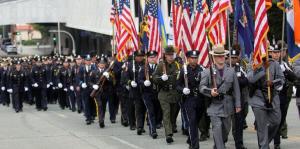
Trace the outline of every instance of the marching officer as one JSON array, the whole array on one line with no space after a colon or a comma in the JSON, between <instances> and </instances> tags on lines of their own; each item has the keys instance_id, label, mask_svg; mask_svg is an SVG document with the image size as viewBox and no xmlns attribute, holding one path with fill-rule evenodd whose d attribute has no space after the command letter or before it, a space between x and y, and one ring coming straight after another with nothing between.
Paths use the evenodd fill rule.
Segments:
<instances>
[{"instance_id":1,"label":"marching officer","mask_svg":"<svg viewBox=\"0 0 300 149\"><path fill-rule=\"evenodd\" d=\"M207 69L202 73L201 78L200 86L199 86L201 93L206 96L211 98L211 103L207 110L207 112L210 117L212 125L212 129L214 141L214 148L219 149L225 149L225 143L227 142L228 136L231 126L231 118L235 111L237 113L241 111L240 94L239 82L235 73L234 69L231 68L225 65L225 57L228 52L220 45L216 45L210 53L212 55L214 63L212 64L211 69Z\"/></svg>"},{"instance_id":2,"label":"marching officer","mask_svg":"<svg viewBox=\"0 0 300 149\"><path fill-rule=\"evenodd\" d=\"M63 66L60 70L59 72L58 83L59 81L58 86L60 89L60 91L59 104L62 109L64 109L68 107L74 112L75 110L75 100L73 95L74 87L73 88L74 80L74 75L69 63L72 61L69 59L65 59L64 63L63 61Z\"/></svg>"},{"instance_id":3,"label":"marching officer","mask_svg":"<svg viewBox=\"0 0 300 149\"><path fill-rule=\"evenodd\" d=\"M97 91L99 90L99 94L95 97L97 101L97 105L99 124L100 128L104 128L105 126L104 122L105 118L105 115L107 104L111 100L113 93L113 82L112 77L107 70L107 61L105 57L103 55L98 61L97 68L94 70L93 70L91 79L93 83L93 89ZM114 110L110 109L110 115L111 119L115 117L115 115ZM98 81L101 80L101 82Z\"/></svg>"},{"instance_id":4,"label":"marching officer","mask_svg":"<svg viewBox=\"0 0 300 149\"><path fill-rule=\"evenodd\" d=\"M129 58L126 60L124 60L122 67L120 82L121 86L121 93L120 93L122 98L121 98L120 102L121 112L121 124L125 127L127 127L129 124L131 128L129 129L134 130L135 130L135 123L131 123L131 126L129 123L129 114L130 116L129 109L129 86L126 81L126 77L128 69L128 63ZM133 115L134 117L134 112Z\"/></svg>"},{"instance_id":5,"label":"marching officer","mask_svg":"<svg viewBox=\"0 0 300 149\"><path fill-rule=\"evenodd\" d=\"M170 46L169 46L165 49L163 61L159 63L153 75L153 81L156 85L157 83L159 87L158 99L162 108L163 116L163 122L165 130L166 142L169 144L173 142L174 142L173 137L173 130L176 126L176 116L177 118L176 112L178 111L179 105L178 107L179 97L178 93L176 90L176 80L179 74L180 68L180 67L179 63L175 62L174 59L174 51L175 53L174 47Z\"/></svg>"},{"instance_id":6,"label":"marching officer","mask_svg":"<svg viewBox=\"0 0 300 149\"><path fill-rule=\"evenodd\" d=\"M14 61L15 67L10 73L10 76L8 86L8 91L11 95L12 93L12 99L13 107L17 113L21 111L22 111L23 105L23 100L24 92L27 91L28 91L28 89L26 81L25 74L21 68L21 61L17 60L18 61Z\"/></svg>"},{"instance_id":7,"label":"marching officer","mask_svg":"<svg viewBox=\"0 0 300 149\"><path fill-rule=\"evenodd\" d=\"M4 66L2 66L1 75L1 96L2 104L8 106L9 106L10 102L9 92L8 94L7 89L7 87L9 79L10 68L10 64L9 66L8 62L4 62L2 65Z\"/></svg>"},{"instance_id":8,"label":"marching officer","mask_svg":"<svg viewBox=\"0 0 300 149\"><path fill-rule=\"evenodd\" d=\"M85 59L85 64L81 67L79 71L80 81L79 86L80 84L81 89L80 89L84 103L84 111L86 119L86 124L89 125L94 121L93 112L94 104L94 100L90 97L90 93L91 93L93 89L92 87L93 83L91 81L92 70L91 59L90 55L87 55Z\"/></svg>"},{"instance_id":9,"label":"marching officer","mask_svg":"<svg viewBox=\"0 0 300 149\"><path fill-rule=\"evenodd\" d=\"M232 67L235 71L236 75L237 76L240 88L241 100L241 106L242 110L241 111L234 114L233 121L233 128L232 132L234 137L236 149L247 149L244 147L243 138L243 130L244 120L245 118L243 113L246 108L247 104L246 103L248 99L248 80L246 76L247 76L245 72L241 66L239 62L240 62L240 49L239 45L234 45L232 50L230 51L231 53L231 59Z\"/></svg>"},{"instance_id":10,"label":"marching officer","mask_svg":"<svg viewBox=\"0 0 300 149\"><path fill-rule=\"evenodd\" d=\"M276 149L280 149L280 142L281 144L280 137L281 127L284 125L286 118L289 101L288 96L288 90L290 86L292 86L293 85L289 82L294 82L297 77L296 76L290 67L285 61L281 61L282 56L281 46L280 46L274 42L272 46L270 46L270 50L269 51L271 56L273 60L279 63L280 63L280 67L284 75L285 79L285 81L283 85L283 88L279 93L280 104L281 118L280 124L277 132L274 138L274 148Z\"/></svg>"},{"instance_id":11,"label":"marching officer","mask_svg":"<svg viewBox=\"0 0 300 149\"><path fill-rule=\"evenodd\" d=\"M141 136L144 131L145 133L144 126L146 110L145 105L143 101L140 89L140 85L138 83L138 78L139 72L144 64L143 61L144 53L141 51L135 51L134 53L132 62L129 62L128 69L129 70L125 72L125 76L127 84L128 85L130 86L129 91L129 107L128 112L130 127L131 130L134 130L135 120L136 118L137 134ZM135 112L135 117L134 115Z\"/></svg>"},{"instance_id":12,"label":"marching officer","mask_svg":"<svg viewBox=\"0 0 300 149\"><path fill-rule=\"evenodd\" d=\"M267 60L266 56L263 60L263 64L261 67L254 69L250 69L247 75L248 80L250 84L249 95L250 99L249 100L249 105L251 105L253 110L256 122L257 127L258 145L260 149L269 149L269 144L272 140L276 134L280 124L281 119L280 104L279 93L282 89L285 81L284 75L280 67L279 63L271 59ZM272 47L269 48L272 50Z\"/></svg>"},{"instance_id":13,"label":"marching officer","mask_svg":"<svg viewBox=\"0 0 300 149\"><path fill-rule=\"evenodd\" d=\"M177 81L177 91L184 96L182 96L183 102L183 108L186 112L187 116L189 133L188 142L190 146L189 148L192 149L200 149L199 142L198 125L203 112L203 105L204 95L200 94L198 87L199 87L201 77L201 73L203 70L200 65L197 64L198 61L199 51L187 51L186 54L188 64L183 64L183 67L180 72L180 75Z\"/></svg>"},{"instance_id":14,"label":"marching officer","mask_svg":"<svg viewBox=\"0 0 300 149\"><path fill-rule=\"evenodd\" d=\"M39 111L42 110L46 111L47 109L46 89L46 85L47 79L46 70L44 66L43 66L40 58L38 57L35 58L36 65L32 68L31 77L31 81L33 88L33 96L35 100L36 105L36 109Z\"/></svg>"},{"instance_id":15,"label":"marching officer","mask_svg":"<svg viewBox=\"0 0 300 149\"><path fill-rule=\"evenodd\" d=\"M157 123L157 117L161 113L158 113L160 108L159 102L158 99L158 89L156 84L153 84L153 73L155 70L157 66L156 62L158 53L155 51L149 51L147 54L147 62L142 68L139 72L139 76L138 83L139 83L141 87L143 100L145 104L147 111L148 115L149 127L149 131L150 137L151 135L153 139L156 139L158 135L157 134L156 129Z\"/></svg>"},{"instance_id":16,"label":"marching officer","mask_svg":"<svg viewBox=\"0 0 300 149\"><path fill-rule=\"evenodd\" d=\"M75 64L72 69L73 69L74 77L75 80L74 85L75 91L75 95L77 106L77 112L80 113L83 111L84 107L84 103L82 99L82 96L80 86L80 68L84 67L83 66L82 60L83 61L80 55L78 55L75 60L76 63Z\"/></svg>"}]
</instances>

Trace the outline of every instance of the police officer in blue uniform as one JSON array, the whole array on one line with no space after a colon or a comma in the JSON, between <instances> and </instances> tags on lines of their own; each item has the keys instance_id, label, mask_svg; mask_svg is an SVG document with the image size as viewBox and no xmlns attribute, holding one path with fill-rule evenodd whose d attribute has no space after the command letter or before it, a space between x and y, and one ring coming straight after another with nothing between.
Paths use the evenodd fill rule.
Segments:
<instances>
[{"instance_id":1,"label":"police officer in blue uniform","mask_svg":"<svg viewBox=\"0 0 300 149\"><path fill-rule=\"evenodd\" d=\"M31 81L33 88L33 96L35 100L36 104L36 108L38 111L42 110L46 111L48 109L47 107L46 90L46 83L47 81L46 70L44 66L42 64L40 57L37 57L35 58L36 64L32 69L31 76Z\"/></svg>"},{"instance_id":2,"label":"police officer in blue uniform","mask_svg":"<svg viewBox=\"0 0 300 149\"><path fill-rule=\"evenodd\" d=\"M140 84L142 93L143 100L145 104L147 111L148 115L149 127L149 131L150 137L151 135L153 139L156 139L158 135L157 134L156 129L157 123L157 119L159 108L158 93L158 89L157 85L153 83L153 75L152 75L155 70L157 66L156 62L158 53L155 51L149 51L147 54L147 59L148 63L145 63L145 64L139 72L139 76L138 83Z\"/></svg>"},{"instance_id":3,"label":"police officer in blue uniform","mask_svg":"<svg viewBox=\"0 0 300 149\"><path fill-rule=\"evenodd\" d=\"M90 92L91 93L93 89L92 87L93 83L91 81L92 70L91 59L90 55L87 55L85 59L85 65L81 66L80 70L79 71L80 81L79 85L80 84L81 89L80 89L84 103L84 112L86 119L86 124L88 125L92 124L94 119L93 115L94 101L90 96Z\"/></svg>"},{"instance_id":4,"label":"police officer in blue uniform","mask_svg":"<svg viewBox=\"0 0 300 149\"><path fill-rule=\"evenodd\" d=\"M200 65L197 64L198 61L199 51L187 51L186 54L188 64L183 64L183 68L181 69L179 77L177 80L177 90L181 95L182 93L183 105L185 107L181 108L186 111L187 115L189 135L188 141L187 141L192 149L200 149L199 142L198 125L202 114L204 111L203 104L204 96L200 93L198 88L200 83L201 77L201 73L203 70Z\"/></svg>"},{"instance_id":5,"label":"police officer in blue uniform","mask_svg":"<svg viewBox=\"0 0 300 149\"><path fill-rule=\"evenodd\" d=\"M14 61L13 60L13 64L15 65L15 67L11 72L9 76L8 91L8 92L12 94L12 99L13 107L16 112L17 113L21 111L22 111L23 105L23 100L24 92L27 91L28 91L28 89L27 85L24 71L21 69L21 65L22 61L18 60Z\"/></svg>"}]
</instances>

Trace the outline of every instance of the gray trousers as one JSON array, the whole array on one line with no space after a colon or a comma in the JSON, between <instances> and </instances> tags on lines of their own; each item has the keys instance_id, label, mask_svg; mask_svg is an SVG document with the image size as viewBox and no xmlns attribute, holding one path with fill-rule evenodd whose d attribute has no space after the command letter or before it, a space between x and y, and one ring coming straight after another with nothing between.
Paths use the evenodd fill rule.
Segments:
<instances>
[{"instance_id":1,"label":"gray trousers","mask_svg":"<svg viewBox=\"0 0 300 149\"><path fill-rule=\"evenodd\" d=\"M272 140L276 134L277 130L278 130L281 118L281 115L280 108L276 108L271 110L266 110L262 108L254 108L253 106L253 111L254 113L257 126L257 128L258 144L260 149L270 149L269 144Z\"/></svg>"},{"instance_id":2,"label":"gray trousers","mask_svg":"<svg viewBox=\"0 0 300 149\"><path fill-rule=\"evenodd\" d=\"M225 149L225 143L227 142L229 133L231 128L231 121L232 117L231 116L225 117L212 116L210 117L212 126L212 130L214 141L214 149Z\"/></svg>"}]
</instances>

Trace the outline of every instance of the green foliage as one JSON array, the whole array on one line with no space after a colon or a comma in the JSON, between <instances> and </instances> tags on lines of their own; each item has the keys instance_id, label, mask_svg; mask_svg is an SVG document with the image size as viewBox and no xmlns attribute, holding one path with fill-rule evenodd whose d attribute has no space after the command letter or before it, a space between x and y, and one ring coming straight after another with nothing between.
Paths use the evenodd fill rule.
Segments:
<instances>
[{"instance_id":1,"label":"green foliage","mask_svg":"<svg viewBox=\"0 0 300 149\"><path fill-rule=\"evenodd\" d=\"M22 40L22 45L26 46L33 45L37 45L35 44L39 41L33 40Z\"/></svg>"},{"instance_id":2,"label":"green foliage","mask_svg":"<svg viewBox=\"0 0 300 149\"><path fill-rule=\"evenodd\" d=\"M42 35L42 38L50 36L50 33L48 32L50 28L49 26L41 24L31 24L35 30L40 31Z\"/></svg>"}]
</instances>

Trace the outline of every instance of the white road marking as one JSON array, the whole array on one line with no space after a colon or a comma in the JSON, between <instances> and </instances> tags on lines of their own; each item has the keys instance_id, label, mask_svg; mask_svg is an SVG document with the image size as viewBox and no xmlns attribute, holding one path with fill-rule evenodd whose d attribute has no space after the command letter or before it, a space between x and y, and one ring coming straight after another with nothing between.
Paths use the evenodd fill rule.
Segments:
<instances>
[{"instance_id":1,"label":"white road marking","mask_svg":"<svg viewBox=\"0 0 300 149\"><path fill-rule=\"evenodd\" d=\"M65 118L67 118L67 116L63 114L57 113L59 112L51 111L53 113L60 117Z\"/></svg>"},{"instance_id":2,"label":"white road marking","mask_svg":"<svg viewBox=\"0 0 300 149\"><path fill-rule=\"evenodd\" d=\"M136 149L142 149L142 148L133 144L129 142L119 138L115 136L110 136L110 138L120 142L121 143L122 143Z\"/></svg>"}]
</instances>

